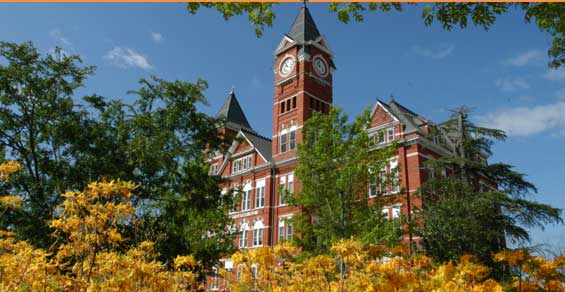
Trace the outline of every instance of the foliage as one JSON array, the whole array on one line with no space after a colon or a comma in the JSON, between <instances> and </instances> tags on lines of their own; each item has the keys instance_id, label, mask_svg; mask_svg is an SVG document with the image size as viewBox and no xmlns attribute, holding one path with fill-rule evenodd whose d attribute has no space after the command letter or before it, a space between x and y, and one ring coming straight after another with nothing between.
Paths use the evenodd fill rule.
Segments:
<instances>
[{"instance_id":1,"label":"foliage","mask_svg":"<svg viewBox=\"0 0 565 292\"><path fill-rule=\"evenodd\" d=\"M390 225L382 215L382 206L387 202L382 195L373 203L368 205L367 184L370 175L374 175L384 167L387 160L395 152L395 145L369 152L370 145L366 129L370 121L370 114L368 110L351 123L347 122L348 117L335 107L326 115L316 114L306 121L302 132L305 143L298 145L298 154L299 163L295 171L302 185L301 191L295 193L290 200L292 204L301 208L304 213L293 218L297 231L302 237L294 239L306 250L316 253L327 252L333 243L341 238L362 237L369 241L376 241L380 231L384 231L383 226ZM388 234L382 234L381 238L386 238ZM386 180L377 182L385 185ZM397 243L397 236L391 244Z\"/></svg>"},{"instance_id":2,"label":"foliage","mask_svg":"<svg viewBox=\"0 0 565 292\"><path fill-rule=\"evenodd\" d=\"M200 104L207 105L203 92L208 84L201 79L195 82L167 81L154 77L140 80L140 89L130 92L138 97L131 105L94 94L84 97L83 102L78 102L74 92L94 71L93 67L81 67L81 57L65 54L59 49L42 56L31 43L18 44L2 42L0 48L0 84L0 148L2 155L19 162L23 169L9 185L2 186L4 192L12 191L22 195L22 209L8 209L0 221L1 227L13 229L18 239L24 239L36 246L46 248L53 244L52 229L45 223L54 215L53 210L64 198L59 194L84 189L92 181L124 179L141 185L133 193L132 202L143 216L123 229L132 240L128 243L134 245L147 240L155 241L162 257L172 260L179 253L190 253L209 264L231 249L231 238L224 228L229 222L225 208L231 197L221 195L217 186L221 178L208 176L208 166L206 162L209 152L226 150L232 141L217 134L217 127L222 120L211 117L197 110ZM209 231L216 235L212 238L207 236Z\"/></svg>"},{"instance_id":3,"label":"foliage","mask_svg":"<svg viewBox=\"0 0 565 292\"><path fill-rule=\"evenodd\" d=\"M421 186L419 192L423 199L425 206L420 212L423 223L420 228L427 254L439 261L456 260L465 254L477 255L482 262L491 266L495 265L490 255L505 248L507 239L516 242L526 242L530 239L526 227L536 227L543 228L546 224L563 222L560 216L561 210L548 205L525 199L526 195L536 191L535 186L526 180L524 175L513 170L511 166L501 163L487 164L487 160L492 154L491 148L495 140L502 140L506 137L503 131L479 127L468 121L465 108L454 112L454 117L446 123L437 126L431 135L436 135L436 141L441 141L455 154L427 161L428 173L431 178ZM439 176L440 170L444 173L449 173L449 177Z\"/></svg>"},{"instance_id":4,"label":"foliage","mask_svg":"<svg viewBox=\"0 0 565 292\"><path fill-rule=\"evenodd\" d=\"M444 29L451 30L455 27L466 28L469 23L488 29L495 23L497 18L514 9L525 11L524 21L528 23L535 22L541 31L549 33L553 39L551 47L547 52L550 58L549 67L558 68L565 66L565 21L563 17L565 13L565 3L494 3L490 2L484 3L475 2L465 3L455 3L439 2L431 4L424 4L422 12L422 17L425 25L430 26L435 21L439 22ZM188 3L188 11L194 15L201 6L218 10L227 20L236 15L247 13L251 24L255 26L255 34L260 37L266 27L272 27L272 22L276 15L273 11L275 3ZM329 11L337 14L338 20L344 23L349 23L352 19L357 22L362 22L365 18L364 13L377 11L388 13L395 11L402 11L406 5L423 5L412 3L382 3L334 2L329 4Z\"/></svg>"},{"instance_id":5,"label":"foliage","mask_svg":"<svg viewBox=\"0 0 565 292\"><path fill-rule=\"evenodd\" d=\"M353 240L345 240L334 243L330 253L319 255L305 259L300 258L295 247L287 243L278 246L239 251L231 257L236 273L223 271L232 291L295 291L471 291L479 292L526 291L561 291L565 287L564 258L560 257L550 260L532 256L524 250L504 251L494 255L495 260L507 264L509 268L522 267L522 278L517 276L506 282L498 282L490 278L490 269L478 263L473 256L465 255L458 259L457 264L450 261L439 264L424 255L418 254L409 255L404 248L387 248L380 245L365 245ZM341 285L336 263L343 258L347 268Z\"/></svg>"},{"instance_id":6,"label":"foliage","mask_svg":"<svg viewBox=\"0 0 565 292\"><path fill-rule=\"evenodd\" d=\"M68 56L58 49L43 57L30 42L19 44L0 42L0 71L0 143L5 155L21 163L23 171L13 183L13 187L24 195L23 208L18 213L18 219L14 219L15 214L9 213L3 219L3 226L13 226L21 237L30 239L34 243L43 246L47 246L49 230L43 222L52 216L52 207L60 202L58 194L64 191L64 187L82 187L80 180L69 179L79 170L73 166L68 151L70 135L80 130L80 122L83 112L75 110L76 105L73 101L74 91L83 85L85 79L93 73L94 67L81 67L81 59L77 56Z\"/></svg>"},{"instance_id":7,"label":"foliage","mask_svg":"<svg viewBox=\"0 0 565 292\"><path fill-rule=\"evenodd\" d=\"M136 213L131 200L135 186L128 182L118 180L91 183L81 192L69 192L64 195L65 200L59 205L56 217L48 223L54 228L57 241L48 250L35 247L27 242L16 240L10 231L0 231L0 289L10 291L199 291L204 288L205 283L198 280L196 271L201 264L193 256L179 255L169 265L158 261L153 242L146 241L124 250L125 239L120 231L122 227L131 223ZM231 291L473 291L562 291L565 287L565 257L561 256L551 260L533 256L525 249L503 251L494 256L495 260L512 269L514 276L505 281L499 283L489 278L489 268L478 264L472 256L463 256L456 265L452 262L437 264L424 255L416 254L409 255L403 246L391 248L382 245L364 244L354 240L340 240L332 245L328 253L305 258L300 255L300 248L286 242L276 246L242 250L232 255L231 259L236 271L220 270ZM0 163L1 183L7 183L9 177L21 167L17 162ZM336 262L343 262L345 267L344 279L340 280ZM2 207L11 209L15 206L0 202Z\"/></svg>"},{"instance_id":8,"label":"foliage","mask_svg":"<svg viewBox=\"0 0 565 292\"><path fill-rule=\"evenodd\" d=\"M177 256L170 267L155 260L157 256L154 250L154 243L146 241L125 251L121 248L124 240L118 228L130 223L136 211L130 200L134 187L131 183L120 181L91 183L83 192L71 192L64 194L65 200L58 206L57 217L48 223L56 230L54 234L58 240L49 250L37 248L27 242L14 239L12 232L4 231L0 232L0 290L5 291L184 291L197 288L195 268L198 264L192 256ZM1 164L0 169L10 169L12 161ZM7 181L8 172L3 172L2 180Z\"/></svg>"}]
</instances>

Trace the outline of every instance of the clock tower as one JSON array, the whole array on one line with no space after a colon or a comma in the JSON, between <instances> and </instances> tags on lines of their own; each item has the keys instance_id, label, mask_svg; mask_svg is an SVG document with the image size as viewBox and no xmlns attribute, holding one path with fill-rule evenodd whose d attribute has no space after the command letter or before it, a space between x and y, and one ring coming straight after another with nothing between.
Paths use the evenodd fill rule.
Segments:
<instances>
[{"instance_id":1,"label":"clock tower","mask_svg":"<svg viewBox=\"0 0 565 292\"><path fill-rule=\"evenodd\" d=\"M289 33L284 35L274 53L274 59L273 70L275 75L274 82L274 99L272 152L273 160L278 162L291 161L296 157L297 144L302 142L301 130L304 123L314 112L328 113L332 102L332 76L335 69L333 61L333 53L324 37L320 34L308 9L305 5L299 11Z\"/></svg>"}]
</instances>

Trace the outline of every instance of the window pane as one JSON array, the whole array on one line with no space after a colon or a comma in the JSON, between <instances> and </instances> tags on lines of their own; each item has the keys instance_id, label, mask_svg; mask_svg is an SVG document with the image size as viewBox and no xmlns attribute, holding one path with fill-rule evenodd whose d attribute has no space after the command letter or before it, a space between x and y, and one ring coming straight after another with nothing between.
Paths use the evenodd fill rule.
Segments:
<instances>
[{"instance_id":1,"label":"window pane","mask_svg":"<svg viewBox=\"0 0 565 292\"><path fill-rule=\"evenodd\" d=\"M290 150L294 150L296 147L296 131L294 130L292 131L290 131L290 143L289 148Z\"/></svg>"},{"instance_id":2,"label":"window pane","mask_svg":"<svg viewBox=\"0 0 565 292\"><path fill-rule=\"evenodd\" d=\"M280 140L280 151L281 153L286 152L287 137L286 133L282 134L281 133Z\"/></svg>"},{"instance_id":3,"label":"window pane","mask_svg":"<svg viewBox=\"0 0 565 292\"><path fill-rule=\"evenodd\" d=\"M387 141L389 141L389 142L394 140L394 130L393 128L389 128L387 131Z\"/></svg>"},{"instance_id":4,"label":"window pane","mask_svg":"<svg viewBox=\"0 0 565 292\"><path fill-rule=\"evenodd\" d=\"M286 236L286 240L289 241L292 239L293 229L292 225L288 222L287 221Z\"/></svg>"}]
</instances>

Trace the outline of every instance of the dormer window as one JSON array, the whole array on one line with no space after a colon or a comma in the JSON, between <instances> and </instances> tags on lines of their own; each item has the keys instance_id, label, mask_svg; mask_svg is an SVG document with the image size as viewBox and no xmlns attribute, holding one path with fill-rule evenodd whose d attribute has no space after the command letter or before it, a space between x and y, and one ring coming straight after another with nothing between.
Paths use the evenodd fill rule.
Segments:
<instances>
[{"instance_id":1,"label":"dormer window","mask_svg":"<svg viewBox=\"0 0 565 292\"><path fill-rule=\"evenodd\" d=\"M232 174L239 173L247 170L251 168L252 166L252 155L249 155L244 157L234 160L232 164Z\"/></svg>"},{"instance_id":2,"label":"dormer window","mask_svg":"<svg viewBox=\"0 0 565 292\"><path fill-rule=\"evenodd\" d=\"M378 130L376 133L369 134L369 140L370 146L373 146L388 143L393 141L395 137L394 127Z\"/></svg>"}]
</instances>

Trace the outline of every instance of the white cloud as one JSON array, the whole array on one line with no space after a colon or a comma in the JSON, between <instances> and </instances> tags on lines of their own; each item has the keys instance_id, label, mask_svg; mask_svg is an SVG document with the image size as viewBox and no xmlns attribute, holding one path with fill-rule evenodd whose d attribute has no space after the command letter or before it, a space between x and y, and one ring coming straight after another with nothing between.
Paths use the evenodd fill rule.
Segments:
<instances>
[{"instance_id":1,"label":"white cloud","mask_svg":"<svg viewBox=\"0 0 565 292\"><path fill-rule=\"evenodd\" d=\"M555 81L561 80L565 80L565 69L560 68L558 69L549 69L543 76L544 78Z\"/></svg>"},{"instance_id":2,"label":"white cloud","mask_svg":"<svg viewBox=\"0 0 565 292\"><path fill-rule=\"evenodd\" d=\"M565 99L565 89L560 89L562 90L558 90L556 93L557 98L561 99Z\"/></svg>"},{"instance_id":3,"label":"white cloud","mask_svg":"<svg viewBox=\"0 0 565 292\"><path fill-rule=\"evenodd\" d=\"M73 50L73 43L64 35L60 29L56 28L54 29L52 29L49 33L50 37L52 38L56 41L59 46L64 46L68 48L66 49L70 49Z\"/></svg>"},{"instance_id":4,"label":"white cloud","mask_svg":"<svg viewBox=\"0 0 565 292\"><path fill-rule=\"evenodd\" d=\"M161 33L157 32L151 32L151 38L154 42L159 43L163 41L163 37Z\"/></svg>"},{"instance_id":5,"label":"white cloud","mask_svg":"<svg viewBox=\"0 0 565 292\"><path fill-rule=\"evenodd\" d=\"M565 101L560 101L550 104L542 105L531 107L523 107L507 108L482 116L478 117L479 123L485 126L505 130L509 136L527 136L541 133L547 131L552 131L553 134L565 131Z\"/></svg>"},{"instance_id":6,"label":"white cloud","mask_svg":"<svg viewBox=\"0 0 565 292\"><path fill-rule=\"evenodd\" d=\"M442 59L450 55L451 55L455 48L456 47L452 44L447 44L449 45L443 45L439 47L435 48L426 48L416 45L412 47L412 51L416 54L420 56L427 57L434 59Z\"/></svg>"},{"instance_id":7,"label":"white cloud","mask_svg":"<svg viewBox=\"0 0 565 292\"><path fill-rule=\"evenodd\" d=\"M506 79L501 79L495 80L495 85L501 90L505 92L511 92L522 89L526 89L530 88L530 86L524 79L520 78L504 78Z\"/></svg>"},{"instance_id":8,"label":"white cloud","mask_svg":"<svg viewBox=\"0 0 565 292\"><path fill-rule=\"evenodd\" d=\"M129 48L116 47L104 54L104 59L108 60L111 63L121 68L130 68L135 67L147 70L154 67L150 64L146 56L140 54Z\"/></svg>"},{"instance_id":9,"label":"white cloud","mask_svg":"<svg viewBox=\"0 0 565 292\"><path fill-rule=\"evenodd\" d=\"M505 63L508 64L515 66L524 66L533 63L538 63L538 62L543 60L545 54L543 51L539 50L529 50L514 57L507 60L506 61Z\"/></svg>"}]
</instances>

